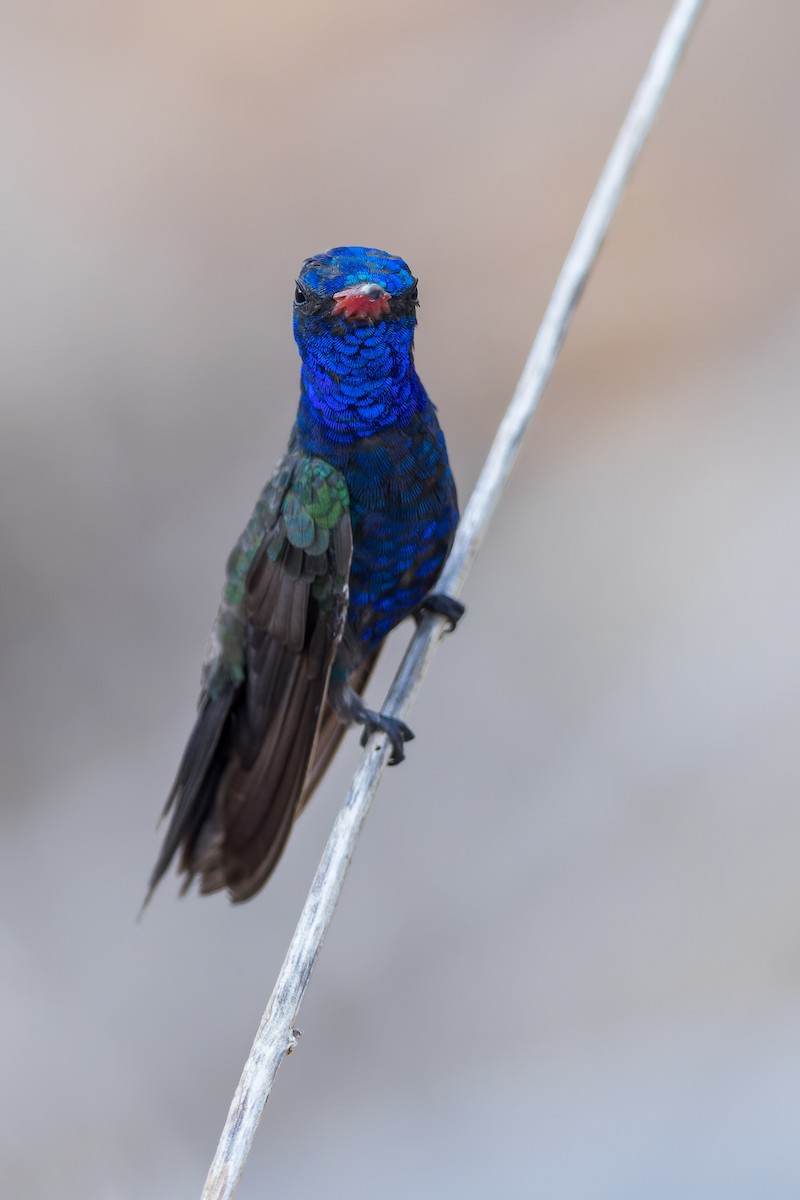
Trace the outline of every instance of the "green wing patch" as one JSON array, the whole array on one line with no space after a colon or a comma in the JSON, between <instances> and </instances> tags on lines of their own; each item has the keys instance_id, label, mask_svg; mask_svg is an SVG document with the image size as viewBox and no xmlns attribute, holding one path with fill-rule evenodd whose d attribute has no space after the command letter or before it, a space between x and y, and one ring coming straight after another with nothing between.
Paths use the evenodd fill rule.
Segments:
<instances>
[{"instance_id":1,"label":"green wing patch","mask_svg":"<svg viewBox=\"0 0 800 1200\"><path fill-rule=\"evenodd\" d=\"M314 579L330 571L328 553L331 548L338 563L343 557L337 544L331 545L331 538L336 538L349 509L349 496L346 483L342 475L328 463L318 458L303 458L298 463L280 508L280 515L270 535L266 549L272 563L282 559L284 569L290 577L297 578L303 575Z\"/></svg>"}]
</instances>

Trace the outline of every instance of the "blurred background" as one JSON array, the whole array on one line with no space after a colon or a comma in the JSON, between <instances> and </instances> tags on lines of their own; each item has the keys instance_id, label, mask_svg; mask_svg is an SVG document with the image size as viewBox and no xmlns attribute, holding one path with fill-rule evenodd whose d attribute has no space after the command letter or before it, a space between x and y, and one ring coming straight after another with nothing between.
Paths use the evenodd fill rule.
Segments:
<instances>
[{"instance_id":1,"label":"blurred background","mask_svg":"<svg viewBox=\"0 0 800 1200\"><path fill-rule=\"evenodd\" d=\"M2 189L0 336L1 689L0 1076L3 1195L28 1199L168 1200L199 1195L234 1087L359 748L353 736L294 833L277 874L256 901L235 910L223 897L178 900L170 877L139 926L134 920L159 843L154 828L193 718L202 655L227 555L289 434L299 370L289 322L294 279L304 256L343 242L374 244L407 257L421 284L418 366L443 420L463 500L468 496L590 192L668 11L667 0L412 0L399 4L57 0L0 6L0 177ZM799 625L800 109L798 5L728 0L705 13L626 196L467 590L468 618L441 650L410 720L418 736L403 768L385 777L301 1015L303 1042L279 1075L239 1196L635 1198L792 1197L800 1195L800 636ZM371 695L379 702L410 631L396 634Z\"/></svg>"}]
</instances>

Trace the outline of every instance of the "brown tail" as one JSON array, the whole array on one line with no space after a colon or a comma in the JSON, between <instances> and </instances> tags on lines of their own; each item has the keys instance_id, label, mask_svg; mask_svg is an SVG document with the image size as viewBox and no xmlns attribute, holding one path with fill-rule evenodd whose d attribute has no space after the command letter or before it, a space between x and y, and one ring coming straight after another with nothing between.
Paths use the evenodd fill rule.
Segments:
<instances>
[{"instance_id":1,"label":"brown tail","mask_svg":"<svg viewBox=\"0 0 800 1200\"><path fill-rule=\"evenodd\" d=\"M320 723L309 769L306 776L301 796L296 811L296 816L303 809L321 780L331 761L346 729L337 716L330 703L326 703ZM379 646L359 665L349 679L350 684L356 692L362 696L376 662L380 648Z\"/></svg>"}]
</instances>

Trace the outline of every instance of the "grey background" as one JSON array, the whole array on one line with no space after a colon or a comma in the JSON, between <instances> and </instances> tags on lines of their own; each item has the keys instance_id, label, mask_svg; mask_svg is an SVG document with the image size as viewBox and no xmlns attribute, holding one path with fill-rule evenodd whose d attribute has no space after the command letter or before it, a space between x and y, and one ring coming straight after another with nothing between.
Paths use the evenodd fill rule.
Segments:
<instances>
[{"instance_id":1,"label":"grey background","mask_svg":"<svg viewBox=\"0 0 800 1200\"><path fill-rule=\"evenodd\" d=\"M1 387L0 850L0 1129L3 1196L165 1200L198 1196L233 1089L358 749L352 738L294 834L278 873L255 902L235 910L222 898L176 900L170 879L140 926L133 923L158 843L153 827L192 720L199 666L227 555L293 421L298 365L289 327L293 278L304 255L346 241L379 245L405 256L422 281L418 365L443 419L463 499L467 497L583 208L669 6L657 1L313 3L33 1L0 6ZM797 5L710 4L644 155L466 592L468 619L440 653L411 718L417 737L405 766L385 778L302 1014L303 1042L281 1073L240 1196L340 1197L795 1198L800 1194L800 936L798 449L800 118ZM396 636L373 694L379 700L408 632Z\"/></svg>"}]
</instances>

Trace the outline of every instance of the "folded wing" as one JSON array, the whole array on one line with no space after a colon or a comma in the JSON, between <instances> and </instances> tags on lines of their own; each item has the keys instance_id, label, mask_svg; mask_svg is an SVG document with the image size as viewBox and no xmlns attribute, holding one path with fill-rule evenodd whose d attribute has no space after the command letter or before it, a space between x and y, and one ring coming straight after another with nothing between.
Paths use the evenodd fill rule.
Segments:
<instances>
[{"instance_id":1,"label":"folded wing","mask_svg":"<svg viewBox=\"0 0 800 1200\"><path fill-rule=\"evenodd\" d=\"M325 461L297 453L287 456L265 490L245 533L231 556L222 604L211 636L198 715L165 809L171 820L149 885L152 893L177 851L186 886L197 876L201 893L227 888L234 901L248 900L265 882L277 862L308 788L304 789L325 699L330 668L344 629L352 544L347 488L343 477Z\"/></svg>"}]
</instances>

